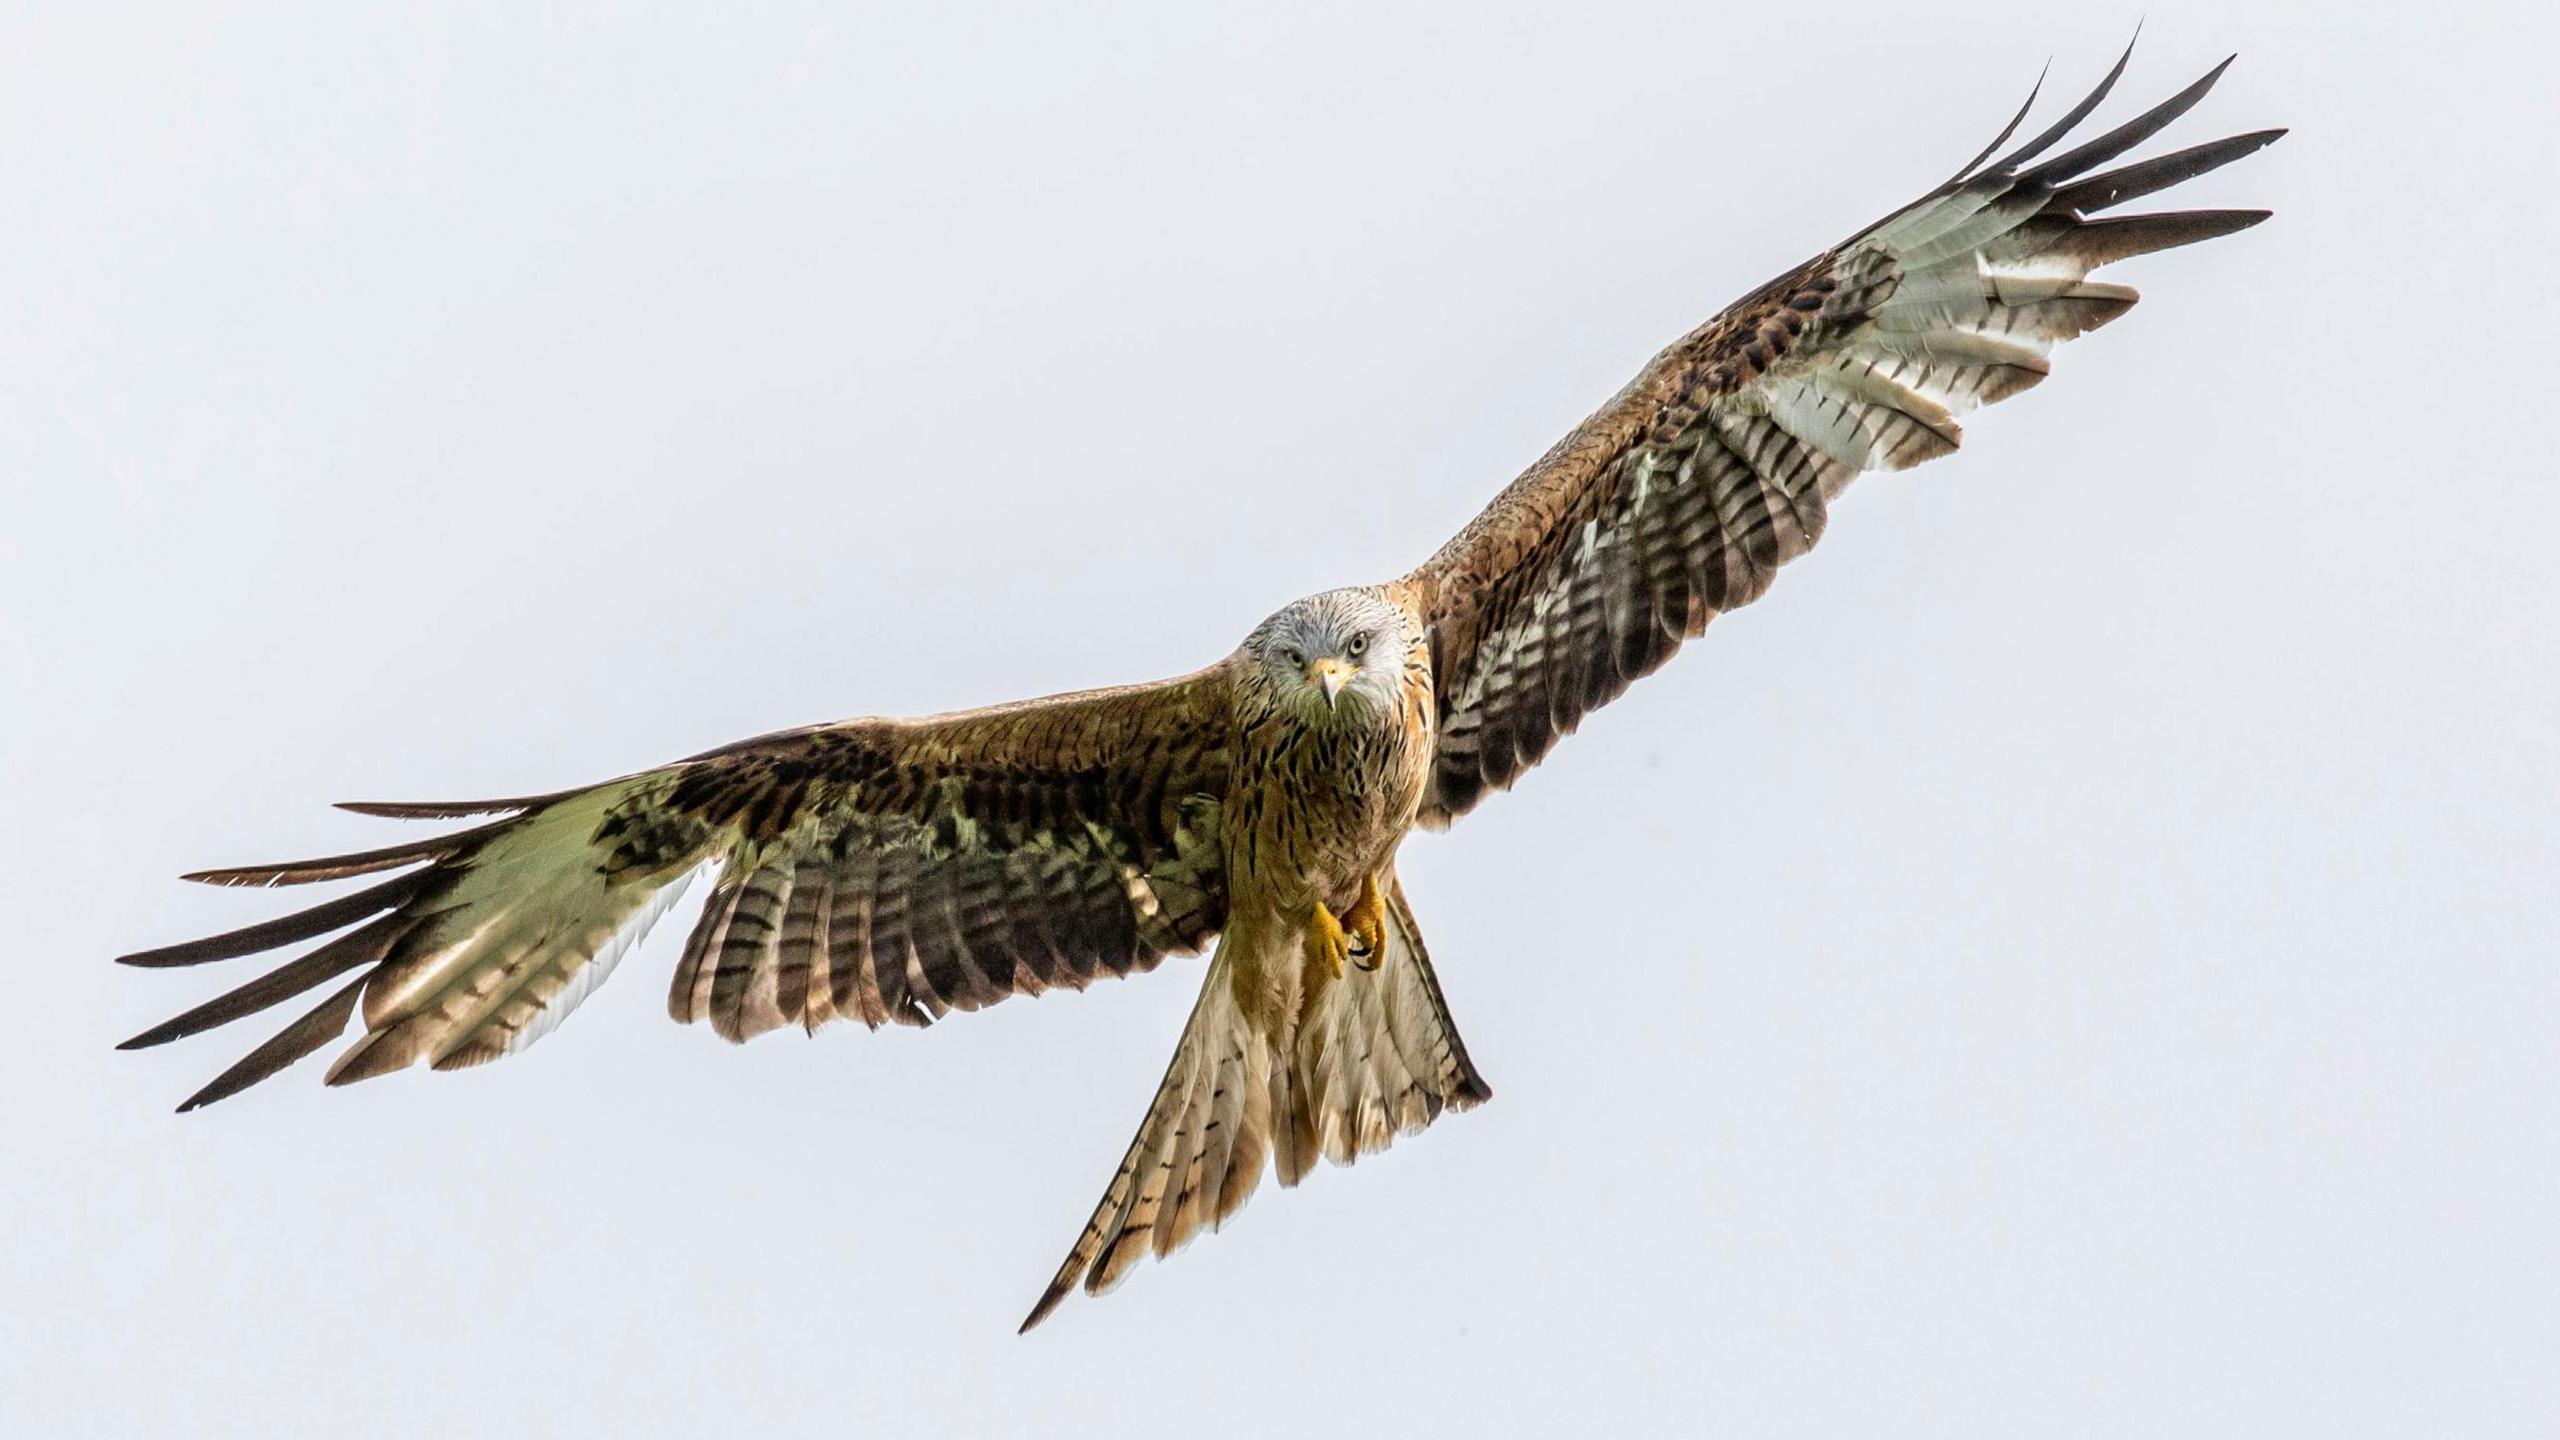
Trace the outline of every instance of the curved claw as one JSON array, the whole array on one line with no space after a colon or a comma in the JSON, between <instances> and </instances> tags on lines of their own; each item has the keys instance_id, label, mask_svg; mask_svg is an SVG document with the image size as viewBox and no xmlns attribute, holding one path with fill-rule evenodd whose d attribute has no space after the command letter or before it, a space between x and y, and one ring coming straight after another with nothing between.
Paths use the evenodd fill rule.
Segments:
<instances>
[{"instance_id":1,"label":"curved claw","mask_svg":"<svg viewBox=\"0 0 2560 1440\"><path fill-rule=\"evenodd\" d=\"M1383 963L1387 947L1385 901L1374 875L1364 879L1361 897L1345 920L1345 927L1358 944L1350 953L1363 970L1376 971Z\"/></svg>"}]
</instances>

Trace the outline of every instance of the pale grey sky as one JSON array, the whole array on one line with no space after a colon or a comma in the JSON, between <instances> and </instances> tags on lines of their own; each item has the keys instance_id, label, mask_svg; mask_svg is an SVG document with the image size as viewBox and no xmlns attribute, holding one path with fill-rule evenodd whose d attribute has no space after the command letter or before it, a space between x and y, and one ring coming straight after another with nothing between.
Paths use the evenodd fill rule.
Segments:
<instances>
[{"instance_id":1,"label":"pale grey sky","mask_svg":"<svg viewBox=\"0 0 2560 1440\"><path fill-rule=\"evenodd\" d=\"M1497 1099L1357 1167L1261 1194L1230 1230L1013 1338L1137 1123L1193 996L1199 964L908 1031L727 1044L662 1016L683 909L553 1038L499 1067L323 1091L316 1063L200 1115L169 1111L262 1030L120 1056L114 1042L243 976L120 970L107 957L277 914L285 897L181 886L179 870L379 844L407 832L326 802L554 789L810 719L949 708L1191 668L1291 596L1407 568L1668 338L1945 174L1997 127L2048 55L2074 96L2114 57L2133 6L780 8L504 7L396 20L343 7L23 8L0 74L0 902L12 918L9 1043L0 1047L0 1413L12 1434L1347 1433L2176 1436L2538 1435L2560 1408L2560 685L2549 418L2560 205L2543 10L2143 3L2150 17L2116 116L2243 52L2169 146L2279 123L2292 139L2177 196L2280 212L2247 235L2110 270L2150 296L2031 395L1976 417L1962 456L1853 489L1818 552L1405 868L1458 1022Z\"/></svg>"}]
</instances>

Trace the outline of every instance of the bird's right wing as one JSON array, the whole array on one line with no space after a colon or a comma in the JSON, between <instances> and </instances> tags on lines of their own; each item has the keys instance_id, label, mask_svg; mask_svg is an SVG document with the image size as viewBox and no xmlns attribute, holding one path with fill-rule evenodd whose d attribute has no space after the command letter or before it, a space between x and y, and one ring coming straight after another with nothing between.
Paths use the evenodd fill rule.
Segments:
<instances>
[{"instance_id":1,"label":"bird's right wing","mask_svg":"<svg viewBox=\"0 0 2560 1440\"><path fill-rule=\"evenodd\" d=\"M129 965L184 966L269 952L355 925L348 933L126 1042L126 1049L155 1045L253 1014L352 973L316 1007L185 1102L192 1109L263 1079L335 1039L361 1008L363 1034L330 1068L331 1085L379 1075L422 1061L450 1070L509 1055L538 1039L595 987L697 870L716 863L720 875L679 967L669 1007L679 1021L706 1020L733 1041L790 1022L813 1029L837 1016L920 1025L1017 994L1150 969L1166 955L1196 953L1226 921L1220 811L1229 769L1224 666L1177 679L916 720L861 720L772 735L587 789L499 802L347 807L402 819L501 814L491 823L387 849L308 862L203 872L187 878L223 885L303 884L402 868L398 877L296 914L202 940L122 957Z\"/></svg>"},{"instance_id":2,"label":"bird's right wing","mask_svg":"<svg viewBox=\"0 0 2560 1440\"><path fill-rule=\"evenodd\" d=\"M2264 148L2282 131L2247 133L2097 173L2195 105L2222 68L2125 124L2046 158L2096 107L2125 68L2121 60L2094 92L2036 138L1990 164L2007 131L1951 181L1741 300L1660 354L1630 385L1515 481L1461 534L1399 584L1428 624L1440 694L1436 764L1419 823L1440 827L1522 776L1583 719L1663 663L1717 614L1753 601L1824 532L1830 504L1861 471L1905 468L1954 451L1960 415L2042 381L2052 347L2121 316L2138 298L2131 288L2087 279L2098 265L2240 231L2266 218L2264 210L2192 210L2092 218Z\"/></svg>"}]
</instances>

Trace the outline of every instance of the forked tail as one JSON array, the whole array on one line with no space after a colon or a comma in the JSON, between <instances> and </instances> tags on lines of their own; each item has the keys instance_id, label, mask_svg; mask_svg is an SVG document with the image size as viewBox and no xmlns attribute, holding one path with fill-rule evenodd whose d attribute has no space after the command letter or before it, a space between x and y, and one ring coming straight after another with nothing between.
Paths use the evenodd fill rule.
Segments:
<instances>
[{"instance_id":1,"label":"forked tail","mask_svg":"<svg viewBox=\"0 0 2560 1440\"><path fill-rule=\"evenodd\" d=\"M1349 967L1340 981L1326 986L1302 1021L1285 1032L1255 1020L1236 999L1234 958L1223 941L1155 1098L1098 1207L1021 1329L1026 1332L1045 1318L1079 1282L1090 1295L1111 1289L1145 1255L1169 1256L1205 1229L1215 1230L1245 1203L1275 1152L1282 1185L1296 1185L1319 1155L1343 1166L1429 1125L1445 1109L1468 1109L1491 1096L1454 1029L1402 888L1391 880L1387 955L1375 971Z\"/></svg>"}]
</instances>

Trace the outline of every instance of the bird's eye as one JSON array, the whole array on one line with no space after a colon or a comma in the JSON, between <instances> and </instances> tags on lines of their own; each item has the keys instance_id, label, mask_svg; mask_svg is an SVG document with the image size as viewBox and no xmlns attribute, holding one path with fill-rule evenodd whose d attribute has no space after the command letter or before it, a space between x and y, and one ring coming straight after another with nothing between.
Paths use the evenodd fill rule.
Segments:
<instances>
[{"instance_id":1,"label":"bird's eye","mask_svg":"<svg viewBox=\"0 0 2560 1440\"><path fill-rule=\"evenodd\" d=\"M1364 654L1369 642L1368 633L1362 632L1353 634L1349 641L1348 648L1349 655L1356 658Z\"/></svg>"},{"instance_id":2,"label":"bird's eye","mask_svg":"<svg viewBox=\"0 0 2560 1440\"><path fill-rule=\"evenodd\" d=\"M1295 647L1289 647L1283 652L1287 662L1293 666L1302 667L1305 663L1305 657L1303 651Z\"/></svg>"}]
</instances>

